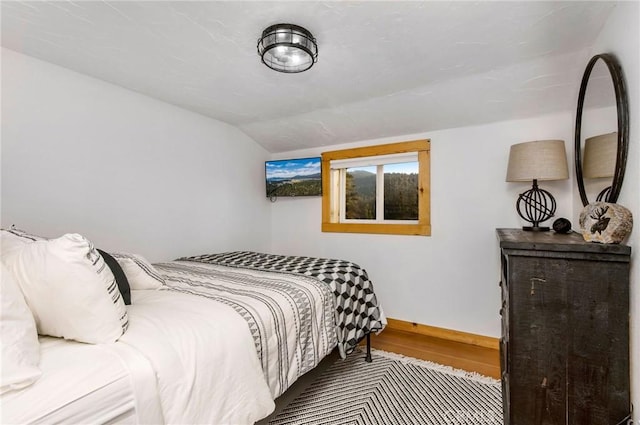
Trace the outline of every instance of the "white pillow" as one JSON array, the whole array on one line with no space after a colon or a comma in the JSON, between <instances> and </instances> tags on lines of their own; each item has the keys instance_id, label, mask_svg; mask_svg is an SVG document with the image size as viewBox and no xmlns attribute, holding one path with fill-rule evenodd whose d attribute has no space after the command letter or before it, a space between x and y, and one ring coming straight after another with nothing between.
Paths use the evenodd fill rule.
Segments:
<instances>
[{"instance_id":1,"label":"white pillow","mask_svg":"<svg viewBox=\"0 0 640 425\"><path fill-rule=\"evenodd\" d=\"M1 259L6 264L25 244L40 240L46 240L45 238L35 235L29 233L11 226L11 229L0 229L0 239Z\"/></svg>"},{"instance_id":2,"label":"white pillow","mask_svg":"<svg viewBox=\"0 0 640 425\"><path fill-rule=\"evenodd\" d=\"M150 289L157 289L165 284L164 278L160 274L145 258L137 254L117 253L110 253L117 260L124 272L129 282L131 289L137 290Z\"/></svg>"},{"instance_id":3,"label":"white pillow","mask_svg":"<svg viewBox=\"0 0 640 425\"><path fill-rule=\"evenodd\" d=\"M15 257L7 264L17 281L33 314L39 334L60 337L88 343L114 343L128 327L128 318L126 309L113 274L100 255L90 242L79 234L67 234L59 238L42 241L36 241L25 245Z\"/></svg>"},{"instance_id":4,"label":"white pillow","mask_svg":"<svg viewBox=\"0 0 640 425\"><path fill-rule=\"evenodd\" d=\"M23 238L17 235L9 230L2 229L0 232L0 245L2 262L6 264L26 245L33 242L33 240Z\"/></svg>"},{"instance_id":5,"label":"white pillow","mask_svg":"<svg viewBox=\"0 0 640 425\"><path fill-rule=\"evenodd\" d=\"M25 301L22 293L11 273L4 265L0 263L0 323L1 353L0 394L12 390L19 389L29 386L41 376L41 372L39 368L40 351L36 326L32 315Z\"/></svg>"},{"instance_id":6,"label":"white pillow","mask_svg":"<svg viewBox=\"0 0 640 425\"><path fill-rule=\"evenodd\" d=\"M30 233L20 229L16 228L13 224L10 229L3 229L4 232L7 232L13 234L13 235L25 240L25 242L31 242L41 240L46 240L47 238Z\"/></svg>"}]
</instances>

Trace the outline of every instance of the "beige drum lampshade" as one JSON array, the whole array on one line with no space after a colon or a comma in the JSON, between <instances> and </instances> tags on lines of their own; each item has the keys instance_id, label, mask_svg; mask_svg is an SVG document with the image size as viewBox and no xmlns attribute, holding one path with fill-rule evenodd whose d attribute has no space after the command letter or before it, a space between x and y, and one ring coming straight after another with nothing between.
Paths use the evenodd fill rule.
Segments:
<instances>
[{"instance_id":1,"label":"beige drum lampshade","mask_svg":"<svg viewBox=\"0 0 640 425\"><path fill-rule=\"evenodd\" d=\"M513 182L539 180L561 180L570 178L569 177L564 140L539 140L511 145L506 181Z\"/></svg>"},{"instance_id":2,"label":"beige drum lampshade","mask_svg":"<svg viewBox=\"0 0 640 425\"><path fill-rule=\"evenodd\" d=\"M614 176L617 156L617 145L618 133L615 132L587 138L585 142L583 161L583 176L586 178L602 178Z\"/></svg>"}]
</instances>

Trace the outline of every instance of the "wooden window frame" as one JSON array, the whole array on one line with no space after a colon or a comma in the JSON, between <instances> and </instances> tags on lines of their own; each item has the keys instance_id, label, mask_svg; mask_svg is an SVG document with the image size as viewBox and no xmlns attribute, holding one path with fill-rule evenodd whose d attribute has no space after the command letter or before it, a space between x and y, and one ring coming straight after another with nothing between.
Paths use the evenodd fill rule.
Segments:
<instances>
[{"instance_id":1,"label":"wooden window frame","mask_svg":"<svg viewBox=\"0 0 640 425\"><path fill-rule=\"evenodd\" d=\"M430 139L410 141L326 152L322 153L322 232L384 234L409 235L418 235L427 236L431 235L430 212ZM416 224L398 223L341 223L336 214L332 215L332 198L334 202L334 211L337 197L333 194L340 189L331 186L331 160L337 160L395 154L417 152L419 165L418 200L418 220Z\"/></svg>"}]
</instances>

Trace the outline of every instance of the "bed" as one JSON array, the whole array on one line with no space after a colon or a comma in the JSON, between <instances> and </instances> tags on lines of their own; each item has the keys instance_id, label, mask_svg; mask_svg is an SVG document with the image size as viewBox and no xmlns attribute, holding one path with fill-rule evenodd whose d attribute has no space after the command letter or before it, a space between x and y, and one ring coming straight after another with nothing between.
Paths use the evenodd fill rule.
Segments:
<instances>
[{"instance_id":1,"label":"bed","mask_svg":"<svg viewBox=\"0 0 640 425\"><path fill-rule=\"evenodd\" d=\"M128 328L116 343L108 344L86 344L40 335L41 377L28 387L0 395L0 418L2 423L252 423L269 415L274 409L274 400L301 376L313 368L336 347L342 357L348 355L362 338L383 328L386 321L365 270L347 261L243 252L233 252L183 258L147 267L164 281L158 289L131 289L131 305L127 306Z\"/></svg>"}]
</instances>

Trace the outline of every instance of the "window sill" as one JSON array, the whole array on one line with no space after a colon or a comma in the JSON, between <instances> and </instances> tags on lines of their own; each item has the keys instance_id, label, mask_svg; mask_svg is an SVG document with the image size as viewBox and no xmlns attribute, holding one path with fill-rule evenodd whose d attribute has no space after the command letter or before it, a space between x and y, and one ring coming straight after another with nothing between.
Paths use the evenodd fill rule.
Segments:
<instances>
[{"instance_id":1,"label":"window sill","mask_svg":"<svg viewBox=\"0 0 640 425\"><path fill-rule=\"evenodd\" d=\"M383 224L361 223L322 223L322 232L356 233L381 234L411 235L426 236L431 236L431 227L427 224Z\"/></svg>"}]
</instances>

